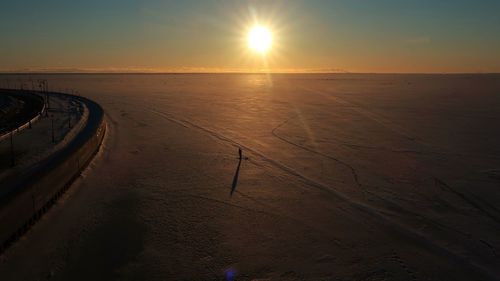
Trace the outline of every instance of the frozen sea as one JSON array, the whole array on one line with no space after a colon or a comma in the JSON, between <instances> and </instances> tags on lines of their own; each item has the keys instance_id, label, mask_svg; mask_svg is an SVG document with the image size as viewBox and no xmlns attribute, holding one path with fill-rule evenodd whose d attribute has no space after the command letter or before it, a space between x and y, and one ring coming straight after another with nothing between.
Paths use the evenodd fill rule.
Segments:
<instances>
[{"instance_id":1,"label":"frozen sea","mask_svg":"<svg viewBox=\"0 0 500 281\"><path fill-rule=\"evenodd\" d=\"M53 75L0 75L0 87L26 79L48 79L50 90L67 92L71 89L100 103L106 112L108 132L101 152L63 198L37 224L0 258L0 280L226 280L282 280L500 280L500 75L432 75L294 74L285 75L247 74L73 74ZM240 162L238 148L244 155Z\"/></svg>"}]
</instances>

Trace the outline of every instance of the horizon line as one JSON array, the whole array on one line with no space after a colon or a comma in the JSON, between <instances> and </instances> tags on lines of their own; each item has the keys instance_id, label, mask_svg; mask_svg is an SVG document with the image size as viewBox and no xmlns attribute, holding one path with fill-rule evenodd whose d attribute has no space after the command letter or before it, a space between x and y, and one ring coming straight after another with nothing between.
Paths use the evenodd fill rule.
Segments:
<instances>
[{"instance_id":1,"label":"horizon line","mask_svg":"<svg viewBox=\"0 0 500 281\"><path fill-rule=\"evenodd\" d=\"M336 67L296 68L229 68L195 67L150 68L146 67L105 67L101 68L97 67L84 67L80 68L76 67L26 67L24 68L0 68L0 74L93 74L500 74L500 70L493 70L487 71L483 70L467 71L375 71L349 70L344 68Z\"/></svg>"},{"instance_id":2,"label":"horizon line","mask_svg":"<svg viewBox=\"0 0 500 281\"><path fill-rule=\"evenodd\" d=\"M384 75L459 75L493 75L500 74L500 72L355 72L315 71L271 71L267 72L257 71L0 71L0 75L128 75L171 75L194 74L303 74L361 74Z\"/></svg>"}]
</instances>

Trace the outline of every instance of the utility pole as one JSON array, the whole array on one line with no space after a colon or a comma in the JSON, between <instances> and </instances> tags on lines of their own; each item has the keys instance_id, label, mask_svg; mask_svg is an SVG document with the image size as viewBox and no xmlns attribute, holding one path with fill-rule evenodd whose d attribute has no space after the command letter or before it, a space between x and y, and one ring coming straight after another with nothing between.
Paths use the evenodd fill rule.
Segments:
<instances>
[{"instance_id":1,"label":"utility pole","mask_svg":"<svg viewBox=\"0 0 500 281\"><path fill-rule=\"evenodd\" d=\"M55 139L54 126L54 116L52 113L51 117L51 121L52 135L52 143L55 143Z\"/></svg>"},{"instance_id":2,"label":"utility pole","mask_svg":"<svg viewBox=\"0 0 500 281\"><path fill-rule=\"evenodd\" d=\"M71 114L70 107L70 103L68 103L68 129L71 129Z\"/></svg>"},{"instance_id":3,"label":"utility pole","mask_svg":"<svg viewBox=\"0 0 500 281\"><path fill-rule=\"evenodd\" d=\"M48 87L48 80L44 80L45 91L47 96L48 109L49 107L50 109L50 101Z\"/></svg>"},{"instance_id":4,"label":"utility pole","mask_svg":"<svg viewBox=\"0 0 500 281\"><path fill-rule=\"evenodd\" d=\"M11 130L10 135L10 144L11 160L11 167L14 167L15 165L15 156L13 144L13 130Z\"/></svg>"},{"instance_id":5,"label":"utility pole","mask_svg":"<svg viewBox=\"0 0 500 281\"><path fill-rule=\"evenodd\" d=\"M46 92L46 117L48 117L49 107L48 99L48 95Z\"/></svg>"},{"instance_id":6,"label":"utility pole","mask_svg":"<svg viewBox=\"0 0 500 281\"><path fill-rule=\"evenodd\" d=\"M46 89L45 84L45 80L38 80L40 89L41 92L45 91L45 95L46 111L46 117L48 117L48 113L50 105L49 103L49 99L48 92L44 89Z\"/></svg>"}]
</instances>

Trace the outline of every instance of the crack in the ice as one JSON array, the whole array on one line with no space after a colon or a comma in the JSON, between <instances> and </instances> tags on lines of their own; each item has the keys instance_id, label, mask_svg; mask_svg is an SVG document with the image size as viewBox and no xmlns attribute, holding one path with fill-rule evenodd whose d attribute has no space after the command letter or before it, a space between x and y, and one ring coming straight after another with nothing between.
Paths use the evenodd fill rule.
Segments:
<instances>
[{"instance_id":1,"label":"crack in the ice","mask_svg":"<svg viewBox=\"0 0 500 281\"><path fill-rule=\"evenodd\" d=\"M314 180L277 161L254 149L239 143L221 134L194 123L187 120L175 118L170 114L152 109L148 109L152 112L186 128L193 127L205 132L210 135L222 141L230 143L234 146L243 148L248 151L260 157L271 164L285 172L302 180L308 185L328 193L348 203L354 208L365 213L373 216L379 219L380 223L391 228L395 231L412 238L415 242L417 241L427 248L432 249L441 255L449 257L451 256L458 262L464 266L468 266L479 272L493 279L491 272L479 265L469 260L441 245L433 241L426 236L410 228L405 227L399 223L391 219L386 215L372 206L366 204L359 201L354 200L343 193L336 190L320 182ZM219 201L224 204L233 205L223 201ZM234 207L241 207L236 205Z\"/></svg>"},{"instance_id":2,"label":"crack in the ice","mask_svg":"<svg viewBox=\"0 0 500 281\"><path fill-rule=\"evenodd\" d=\"M276 131L280 128L286 124L291 120L297 117L299 115L295 115L287 119L283 122L281 123L277 126L271 131L274 136L283 141L287 143L297 147L304 150L318 155L334 161L346 167L350 170L352 175L355 182L359 188L363 188L360 182L359 181L358 174L355 168L351 165L339 159L334 157L315 150L303 145L296 143L293 142L279 135Z\"/></svg>"},{"instance_id":3,"label":"crack in the ice","mask_svg":"<svg viewBox=\"0 0 500 281\"><path fill-rule=\"evenodd\" d=\"M428 225L431 225L438 228L445 229L449 231L452 231L463 236L464 237L468 239L471 239L471 235L469 234L454 228L446 225L423 215L409 210L404 208L392 201L386 199L375 193L368 191L367 192L372 196L377 198L386 204L390 205L391 207L392 208L401 213L406 213L407 215L415 217L420 219ZM384 211L380 211L389 215L391 215L391 213Z\"/></svg>"},{"instance_id":4,"label":"crack in the ice","mask_svg":"<svg viewBox=\"0 0 500 281\"><path fill-rule=\"evenodd\" d=\"M436 177L434 177L435 181L435 184L443 190L447 191L453 194L454 194L466 202L470 205L478 210L484 214L491 219L500 224L500 219L492 214L487 210L464 194L454 189L443 181Z\"/></svg>"},{"instance_id":5,"label":"crack in the ice","mask_svg":"<svg viewBox=\"0 0 500 281\"><path fill-rule=\"evenodd\" d=\"M486 241L482 239L478 240L485 245L491 250L493 254L496 258L500 258L500 255L497 254L497 249L489 243Z\"/></svg>"}]
</instances>

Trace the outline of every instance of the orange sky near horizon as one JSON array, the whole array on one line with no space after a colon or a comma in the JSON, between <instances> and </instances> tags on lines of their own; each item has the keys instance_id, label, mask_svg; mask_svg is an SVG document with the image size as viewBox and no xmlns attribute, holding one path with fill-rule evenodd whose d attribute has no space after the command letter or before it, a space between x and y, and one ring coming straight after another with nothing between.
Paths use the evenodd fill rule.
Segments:
<instances>
[{"instance_id":1,"label":"orange sky near horizon","mask_svg":"<svg viewBox=\"0 0 500 281\"><path fill-rule=\"evenodd\" d=\"M205 1L137 1L129 0L104 2L92 0L81 3L53 0L42 3L32 0L7 3L0 13L0 72L307 72L417 73L491 73L500 71L500 19L496 11L500 10L500 1L446 1L414 0L404 1L382 0L378 3L358 1L285 0ZM247 36L250 28L257 24L267 26L272 33L272 47L265 55L254 52L248 48Z\"/></svg>"}]
</instances>

